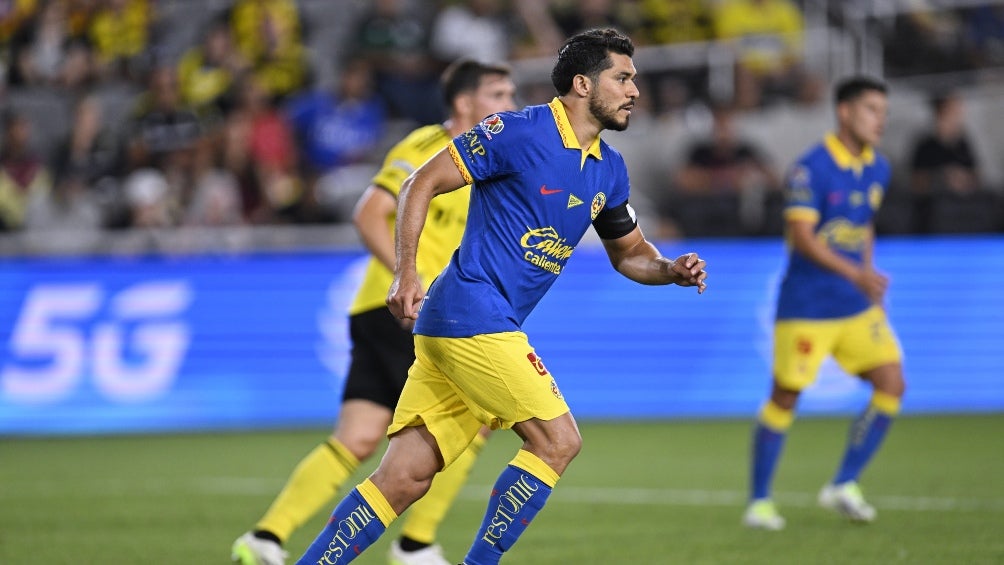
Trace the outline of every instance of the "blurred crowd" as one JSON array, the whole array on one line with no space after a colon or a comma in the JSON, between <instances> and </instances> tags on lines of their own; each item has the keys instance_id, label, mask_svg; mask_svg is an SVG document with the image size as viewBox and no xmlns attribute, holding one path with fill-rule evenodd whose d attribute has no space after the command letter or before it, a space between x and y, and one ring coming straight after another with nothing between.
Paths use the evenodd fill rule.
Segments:
<instances>
[{"instance_id":1,"label":"blurred crowd","mask_svg":"<svg viewBox=\"0 0 1004 565\"><path fill-rule=\"evenodd\" d=\"M734 86L728 99L717 98L707 89L706 69L658 67L644 75L643 113L658 118L698 102L709 109L711 128L705 139L695 139L682 164L659 186L647 187L664 219L663 235L750 235L778 233L782 164L771 162L760 147L735 133L734 116L777 103L816 104L825 96L825 77L815 76L804 62L803 5L793 0L372 0L0 0L0 232L343 223L388 148L406 129L444 119L437 78L445 66L462 55L495 62L551 58L567 35L591 27L616 26L643 47L716 42L730 49L734 62ZM956 92L933 92L930 133L917 141L904 191L909 214L888 220L890 232L1000 231L999 198L980 178L979 165L963 125L964 104ZM929 18L922 9L880 23L883 36L911 51L889 50L889 72L909 72L921 60L955 67L1004 65L1004 7L994 4L950 11L950 17ZM545 79L521 84L522 103L542 103L554 96ZM965 214L944 214L946 200L984 212L987 221L967 220L962 227L948 224ZM839 26L843 11L826 14Z\"/></svg>"}]
</instances>

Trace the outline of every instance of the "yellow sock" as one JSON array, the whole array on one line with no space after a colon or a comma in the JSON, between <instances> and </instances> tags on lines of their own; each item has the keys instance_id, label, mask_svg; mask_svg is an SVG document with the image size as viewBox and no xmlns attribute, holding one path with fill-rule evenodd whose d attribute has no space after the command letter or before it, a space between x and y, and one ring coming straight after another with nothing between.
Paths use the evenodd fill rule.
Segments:
<instances>
[{"instance_id":1,"label":"yellow sock","mask_svg":"<svg viewBox=\"0 0 1004 565\"><path fill-rule=\"evenodd\" d=\"M466 480L477 457L486 442L485 438L478 433L467 449L449 466L437 475L433 481L430 490L420 499L411 505L401 531L402 535L418 542L431 544L435 541L437 531L463 484Z\"/></svg>"},{"instance_id":2,"label":"yellow sock","mask_svg":"<svg viewBox=\"0 0 1004 565\"><path fill-rule=\"evenodd\" d=\"M301 526L323 507L327 507L344 482L358 468L359 462L338 440L329 439L324 443L319 445L300 461L282 489L265 514L256 525L256 529L269 531L285 542L294 531Z\"/></svg>"},{"instance_id":3,"label":"yellow sock","mask_svg":"<svg viewBox=\"0 0 1004 565\"><path fill-rule=\"evenodd\" d=\"M787 431L792 425L794 418L794 412L783 408L777 405L769 399L762 407L758 417L759 422L776 432L783 433Z\"/></svg>"}]
</instances>

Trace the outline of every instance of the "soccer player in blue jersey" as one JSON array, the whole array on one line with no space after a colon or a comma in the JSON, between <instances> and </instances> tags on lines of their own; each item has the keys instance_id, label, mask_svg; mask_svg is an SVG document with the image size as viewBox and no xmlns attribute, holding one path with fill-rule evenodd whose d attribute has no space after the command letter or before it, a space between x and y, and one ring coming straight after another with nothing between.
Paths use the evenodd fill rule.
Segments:
<instances>
[{"instance_id":1,"label":"soccer player in blue jersey","mask_svg":"<svg viewBox=\"0 0 1004 565\"><path fill-rule=\"evenodd\" d=\"M860 75L840 81L835 90L837 129L798 160L787 179L786 231L791 255L779 292L774 333L773 385L770 396L759 412L753 436L750 502L741 521L748 527L780 531L786 525L771 498L772 479L801 391L814 382L822 362L831 354L844 370L870 383L873 391L869 405L852 425L843 458L833 479L819 492L818 503L860 523L875 520L876 510L864 500L857 479L879 448L894 417L898 413L905 388L899 343L882 306L889 280L873 264L874 218L890 179L890 164L874 151L886 124L887 98L885 83Z\"/></svg>"},{"instance_id":2,"label":"soccer player in blue jersey","mask_svg":"<svg viewBox=\"0 0 1004 565\"><path fill-rule=\"evenodd\" d=\"M558 96L547 104L493 115L461 135L409 177L399 194L395 276L387 301L391 311L401 319L415 319L415 358L388 432L390 443L378 469L337 505L329 522L298 563L346 564L371 545L394 519L427 490L433 477L461 454L483 426L513 429L525 443L496 480L482 524L463 562L467 565L497 564L539 512L563 472L582 446L578 428L556 382L521 330L523 321L559 276L590 224L600 236L615 270L642 284L674 284L705 290L705 262L692 252L670 261L644 238L629 203L629 180L623 158L598 137L602 129L625 130L638 95L631 40L609 29L584 32L570 38L560 50L551 76ZM468 222L460 246L426 294L416 270L416 249L432 198L468 184L472 185Z\"/></svg>"}]
</instances>

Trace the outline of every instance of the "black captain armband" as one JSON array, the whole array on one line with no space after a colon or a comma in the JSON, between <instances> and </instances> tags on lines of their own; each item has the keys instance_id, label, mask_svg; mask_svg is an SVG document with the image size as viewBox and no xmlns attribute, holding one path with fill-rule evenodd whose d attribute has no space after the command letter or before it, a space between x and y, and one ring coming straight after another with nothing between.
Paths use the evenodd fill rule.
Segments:
<instances>
[{"instance_id":1,"label":"black captain armband","mask_svg":"<svg viewBox=\"0 0 1004 565\"><path fill-rule=\"evenodd\" d=\"M592 222L595 229L600 238L609 240L617 239L626 235L633 231L637 225L637 219L635 211L628 202L625 202L617 207L603 209Z\"/></svg>"}]
</instances>

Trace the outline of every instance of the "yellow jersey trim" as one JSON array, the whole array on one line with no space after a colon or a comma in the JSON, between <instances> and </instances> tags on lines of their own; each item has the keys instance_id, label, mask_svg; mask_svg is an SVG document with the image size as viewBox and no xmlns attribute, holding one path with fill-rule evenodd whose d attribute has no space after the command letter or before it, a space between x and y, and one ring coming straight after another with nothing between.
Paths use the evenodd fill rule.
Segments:
<instances>
[{"instance_id":1,"label":"yellow jersey trim","mask_svg":"<svg viewBox=\"0 0 1004 565\"><path fill-rule=\"evenodd\" d=\"M468 185L472 184L474 180L467 167L456 148L451 142L447 147L450 156L461 173L466 184Z\"/></svg>"},{"instance_id":2,"label":"yellow jersey trim","mask_svg":"<svg viewBox=\"0 0 1004 565\"><path fill-rule=\"evenodd\" d=\"M807 221L812 223L816 223L819 221L820 215L818 211L809 207L798 206L794 207L791 207L785 210L783 215L786 220Z\"/></svg>"},{"instance_id":3,"label":"yellow jersey trim","mask_svg":"<svg viewBox=\"0 0 1004 565\"><path fill-rule=\"evenodd\" d=\"M853 155L839 139L834 133L828 133L824 139L824 145L834 162L841 168L847 170L852 170L859 175L865 166L873 164L875 160L875 152L871 146L865 146L860 156Z\"/></svg>"},{"instance_id":4,"label":"yellow jersey trim","mask_svg":"<svg viewBox=\"0 0 1004 565\"><path fill-rule=\"evenodd\" d=\"M564 146L565 148L574 149L578 149L582 152L582 162L583 166L587 156L592 156L598 160L602 160L600 144L600 137L597 135L590 144L589 147L583 150L579 143L565 112L564 106L556 96L548 105L551 110L553 116Z\"/></svg>"}]
</instances>

